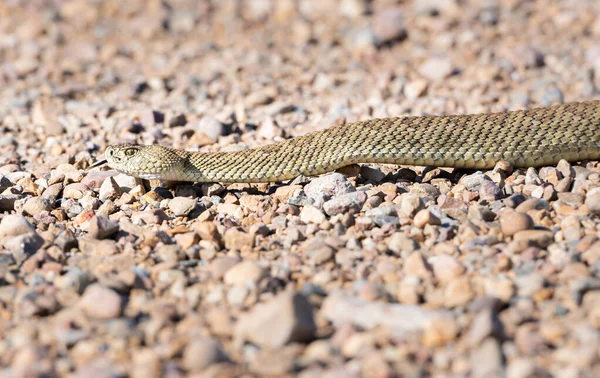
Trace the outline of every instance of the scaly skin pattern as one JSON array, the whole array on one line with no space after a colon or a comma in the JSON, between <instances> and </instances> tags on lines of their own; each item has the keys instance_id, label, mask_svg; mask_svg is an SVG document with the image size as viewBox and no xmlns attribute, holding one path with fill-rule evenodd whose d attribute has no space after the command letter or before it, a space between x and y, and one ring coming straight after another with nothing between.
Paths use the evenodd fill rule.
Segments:
<instances>
[{"instance_id":1,"label":"scaly skin pattern","mask_svg":"<svg viewBox=\"0 0 600 378\"><path fill-rule=\"evenodd\" d=\"M262 147L234 152L190 152L157 145L123 145L109 146L106 151L107 164L115 170L137 177L176 181L211 182L273 182L295 178L300 175L311 176L329 172L347 165L362 163L387 163L391 164L486 169L493 168L498 161L504 160L516 167L532 167L556 164L561 158L569 161L596 160L600 159L600 100L526 110L485 114L410 117L375 119L338 126Z\"/></svg>"}]
</instances>

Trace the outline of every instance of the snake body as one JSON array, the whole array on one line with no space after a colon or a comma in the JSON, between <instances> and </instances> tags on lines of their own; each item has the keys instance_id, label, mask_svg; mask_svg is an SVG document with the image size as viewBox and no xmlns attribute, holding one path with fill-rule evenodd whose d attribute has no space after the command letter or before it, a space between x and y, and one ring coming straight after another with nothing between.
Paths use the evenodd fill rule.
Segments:
<instances>
[{"instance_id":1,"label":"snake body","mask_svg":"<svg viewBox=\"0 0 600 378\"><path fill-rule=\"evenodd\" d=\"M329 172L347 165L362 163L388 163L392 164L484 169L493 167L499 161L504 160L516 167L531 167L556 164L561 158L570 161L593 160L600 158L600 100L524 110L483 114L408 117L375 119L338 126L262 147L233 152L191 152L158 145L121 145L109 146L106 151L106 160L113 169L136 177L174 181L215 182L273 182L295 178L300 175L311 176Z\"/></svg>"}]
</instances>

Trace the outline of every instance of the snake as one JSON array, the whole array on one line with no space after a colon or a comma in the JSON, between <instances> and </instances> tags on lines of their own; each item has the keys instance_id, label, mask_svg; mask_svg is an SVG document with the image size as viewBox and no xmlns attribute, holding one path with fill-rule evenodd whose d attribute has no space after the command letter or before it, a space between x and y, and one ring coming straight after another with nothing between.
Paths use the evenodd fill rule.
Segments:
<instances>
[{"instance_id":1,"label":"snake","mask_svg":"<svg viewBox=\"0 0 600 378\"><path fill-rule=\"evenodd\" d=\"M475 169L493 169L498 162L504 161L516 168L556 165L562 158L570 162L596 160L600 159L600 101L595 100L519 110L474 114L409 116L372 119L346 124L339 124L329 128L256 148L224 152L189 151L156 144L146 145L119 144L106 147L104 163L116 171L139 178L172 181L239 183L270 183L293 179L299 176L314 176L340 169L345 166L366 163Z\"/></svg>"}]
</instances>

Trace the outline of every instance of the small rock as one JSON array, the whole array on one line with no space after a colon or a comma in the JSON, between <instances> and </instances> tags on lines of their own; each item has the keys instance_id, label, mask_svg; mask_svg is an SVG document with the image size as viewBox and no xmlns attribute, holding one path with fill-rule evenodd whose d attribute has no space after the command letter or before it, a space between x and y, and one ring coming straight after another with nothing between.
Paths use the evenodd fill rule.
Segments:
<instances>
[{"instance_id":1,"label":"small rock","mask_svg":"<svg viewBox=\"0 0 600 378\"><path fill-rule=\"evenodd\" d=\"M239 259L232 257L220 257L212 261L210 267L211 272L213 277L218 280L225 275L227 271L237 264L239 263Z\"/></svg>"},{"instance_id":2,"label":"small rock","mask_svg":"<svg viewBox=\"0 0 600 378\"><path fill-rule=\"evenodd\" d=\"M546 281L543 275L539 273L533 273L526 275L517 277L515 281L519 291L519 295L526 296L531 296L540 290L544 287Z\"/></svg>"},{"instance_id":3,"label":"small rock","mask_svg":"<svg viewBox=\"0 0 600 378\"><path fill-rule=\"evenodd\" d=\"M493 338L488 338L483 341L479 347L474 349L471 356L472 372L472 377L486 377L503 376L503 361L502 350L499 341Z\"/></svg>"},{"instance_id":4,"label":"small rock","mask_svg":"<svg viewBox=\"0 0 600 378\"><path fill-rule=\"evenodd\" d=\"M403 232L395 232L389 239L387 245L390 250L396 254L399 254L408 252L412 252L418 249L419 247L418 243Z\"/></svg>"},{"instance_id":5,"label":"small rock","mask_svg":"<svg viewBox=\"0 0 600 378\"><path fill-rule=\"evenodd\" d=\"M404 87L403 92L407 99L411 101L423 96L426 92L428 88L428 82L423 79L419 79L408 82Z\"/></svg>"},{"instance_id":6,"label":"small rock","mask_svg":"<svg viewBox=\"0 0 600 378\"><path fill-rule=\"evenodd\" d=\"M526 213L531 210L538 210L547 209L549 208L549 204L547 200L536 198L529 198L518 205L515 209L518 212L522 213Z\"/></svg>"},{"instance_id":7,"label":"small rock","mask_svg":"<svg viewBox=\"0 0 600 378\"><path fill-rule=\"evenodd\" d=\"M254 357L249 366L250 371L261 376L285 376L294 369L296 362L296 356L299 346L297 345L290 345L289 347L281 348L275 350L265 349L260 350Z\"/></svg>"},{"instance_id":8,"label":"small rock","mask_svg":"<svg viewBox=\"0 0 600 378\"><path fill-rule=\"evenodd\" d=\"M458 277L449 282L446 287L444 293L444 300L445 306L450 308L455 307L460 307L465 305L471 301L474 295L473 289L470 282L468 277Z\"/></svg>"},{"instance_id":9,"label":"small rock","mask_svg":"<svg viewBox=\"0 0 600 378\"><path fill-rule=\"evenodd\" d=\"M11 181L5 176L0 174L0 193L4 192L5 190L9 188L13 185Z\"/></svg>"},{"instance_id":10,"label":"small rock","mask_svg":"<svg viewBox=\"0 0 600 378\"><path fill-rule=\"evenodd\" d=\"M73 184L66 185L63 190L63 198L65 198L80 199L84 197L84 195L90 192L90 188L85 185L86 184L78 183L71 183Z\"/></svg>"},{"instance_id":11,"label":"small rock","mask_svg":"<svg viewBox=\"0 0 600 378\"><path fill-rule=\"evenodd\" d=\"M31 216L38 214L44 211L52 211L53 207L52 203L47 198L39 197L29 197L23 206L23 211L27 214Z\"/></svg>"},{"instance_id":12,"label":"small rock","mask_svg":"<svg viewBox=\"0 0 600 378\"><path fill-rule=\"evenodd\" d=\"M334 198L341 195L352 192L355 192L356 190L346 177L339 173L334 173L322 176L321 176L314 179L305 186L304 189L305 194L310 198L316 200L322 196L323 194L330 198Z\"/></svg>"},{"instance_id":13,"label":"small rock","mask_svg":"<svg viewBox=\"0 0 600 378\"><path fill-rule=\"evenodd\" d=\"M121 173L118 174L112 177L116 183L119 187L122 193L124 193L128 192L133 188L139 185L140 185L141 181L140 179Z\"/></svg>"},{"instance_id":14,"label":"small rock","mask_svg":"<svg viewBox=\"0 0 600 378\"><path fill-rule=\"evenodd\" d=\"M367 194L364 192L353 192L340 195L328 201L323 204L323 208L326 213L331 216L344 213L354 213L359 212L363 205L367 199Z\"/></svg>"},{"instance_id":15,"label":"small rock","mask_svg":"<svg viewBox=\"0 0 600 378\"><path fill-rule=\"evenodd\" d=\"M326 215L317 208L311 205L305 205L300 213L300 219L305 223L309 223L320 224L326 220Z\"/></svg>"},{"instance_id":16,"label":"small rock","mask_svg":"<svg viewBox=\"0 0 600 378\"><path fill-rule=\"evenodd\" d=\"M454 70L454 66L449 58L443 58L433 57L428 59L423 63L419 67L418 72L423 76L428 79L432 81L439 81L444 79L452 74Z\"/></svg>"},{"instance_id":17,"label":"small rock","mask_svg":"<svg viewBox=\"0 0 600 378\"><path fill-rule=\"evenodd\" d=\"M258 106L270 104L274 100L278 93L276 88L272 87L266 87L259 90L252 92L246 96L245 101L245 105L249 108L253 108Z\"/></svg>"},{"instance_id":18,"label":"small rock","mask_svg":"<svg viewBox=\"0 0 600 378\"><path fill-rule=\"evenodd\" d=\"M235 339L239 342L246 340L264 348L280 348L288 343L297 342L309 342L314 338L316 327L311 304L305 297L290 290L286 290L267 302L258 304L250 311L241 315L235 329Z\"/></svg>"},{"instance_id":19,"label":"small rock","mask_svg":"<svg viewBox=\"0 0 600 378\"><path fill-rule=\"evenodd\" d=\"M263 268L256 263L252 261L243 261L228 269L224 275L224 283L231 285L242 283L249 281L256 284L264 277L266 273Z\"/></svg>"},{"instance_id":20,"label":"small rock","mask_svg":"<svg viewBox=\"0 0 600 378\"><path fill-rule=\"evenodd\" d=\"M424 209L418 212L414 217L413 222L416 227L423 228L427 225L441 225L441 220L429 210Z\"/></svg>"},{"instance_id":21,"label":"small rock","mask_svg":"<svg viewBox=\"0 0 600 378\"><path fill-rule=\"evenodd\" d=\"M182 363L185 369L191 372L199 372L216 363L222 362L227 360L227 356L223 351L218 341L210 338L205 338L197 340L193 340L184 348Z\"/></svg>"},{"instance_id":22,"label":"small rock","mask_svg":"<svg viewBox=\"0 0 600 378\"><path fill-rule=\"evenodd\" d=\"M475 192L479 192L479 191L484 181L494 182L486 175L479 171L473 174L464 176L460 179L459 183L464 185L469 191Z\"/></svg>"},{"instance_id":23,"label":"small rock","mask_svg":"<svg viewBox=\"0 0 600 378\"><path fill-rule=\"evenodd\" d=\"M405 260L403 268L403 272L407 275L415 276L423 279L430 278L431 274L429 266L425 260L420 252L413 252Z\"/></svg>"},{"instance_id":24,"label":"small rock","mask_svg":"<svg viewBox=\"0 0 600 378\"><path fill-rule=\"evenodd\" d=\"M500 218L500 222L502 231L505 236L512 236L521 231L525 230L529 230L534 228L534 223L530 216L524 213L519 212L515 211L506 211Z\"/></svg>"},{"instance_id":25,"label":"small rock","mask_svg":"<svg viewBox=\"0 0 600 378\"><path fill-rule=\"evenodd\" d=\"M254 246L255 238L253 234L244 232L239 230L235 228L229 228L225 233L223 237L226 248L232 250L240 250L243 248L251 248Z\"/></svg>"},{"instance_id":26,"label":"small rock","mask_svg":"<svg viewBox=\"0 0 600 378\"><path fill-rule=\"evenodd\" d=\"M140 349L135 352L132 357L133 358L131 372L131 378L160 378L162 375L162 364L158 353L151 349Z\"/></svg>"},{"instance_id":27,"label":"small rock","mask_svg":"<svg viewBox=\"0 0 600 378\"><path fill-rule=\"evenodd\" d=\"M11 252L13 257L18 264L20 264L44 245L44 239L36 232L29 232L22 234L6 238L3 241L3 247Z\"/></svg>"},{"instance_id":28,"label":"small rock","mask_svg":"<svg viewBox=\"0 0 600 378\"><path fill-rule=\"evenodd\" d=\"M320 311L320 315L333 323L338 327L345 323L350 323L356 326L369 330L378 327L389 328L395 336L403 336L408 332L412 332L422 330L433 320L438 318L441 314L440 312L426 310L417 305L395 304L380 302L368 302L357 298L338 295L330 295L325 300Z\"/></svg>"},{"instance_id":29,"label":"small rock","mask_svg":"<svg viewBox=\"0 0 600 378\"><path fill-rule=\"evenodd\" d=\"M466 270L461 263L457 261L454 257L447 255L438 255L440 256L435 256L428 259L429 264L432 266L435 277L442 282L447 282L452 280L458 277L463 274Z\"/></svg>"},{"instance_id":30,"label":"small rock","mask_svg":"<svg viewBox=\"0 0 600 378\"><path fill-rule=\"evenodd\" d=\"M80 182L83 178L83 174L81 171L70 164L59 164L56 169L57 173L60 175L64 175L64 179L66 182L76 183Z\"/></svg>"},{"instance_id":31,"label":"small rock","mask_svg":"<svg viewBox=\"0 0 600 378\"><path fill-rule=\"evenodd\" d=\"M401 202L400 206L403 213L410 217L414 217L418 211L420 211L424 207L423 203L421 199L418 195L410 193L406 193L401 196Z\"/></svg>"},{"instance_id":32,"label":"small rock","mask_svg":"<svg viewBox=\"0 0 600 378\"><path fill-rule=\"evenodd\" d=\"M84 312L90 317L98 319L110 319L118 317L121 313L122 299L115 291L99 284L93 284L87 287L79 303Z\"/></svg>"},{"instance_id":33,"label":"small rock","mask_svg":"<svg viewBox=\"0 0 600 378\"><path fill-rule=\"evenodd\" d=\"M0 194L0 211L5 211L9 212L15 210L15 203L19 200L23 198L25 196L18 194Z\"/></svg>"},{"instance_id":34,"label":"small rock","mask_svg":"<svg viewBox=\"0 0 600 378\"><path fill-rule=\"evenodd\" d=\"M464 338L470 347L476 347L481 344L482 341L488 337L494 337L501 340L503 336L503 325L498 316L498 314L488 307L479 312L472 322L470 327L464 336Z\"/></svg>"},{"instance_id":35,"label":"small rock","mask_svg":"<svg viewBox=\"0 0 600 378\"><path fill-rule=\"evenodd\" d=\"M0 223L0 237L16 236L28 233L35 232L35 228L25 217L21 215L10 214L3 217Z\"/></svg>"},{"instance_id":36,"label":"small rock","mask_svg":"<svg viewBox=\"0 0 600 378\"><path fill-rule=\"evenodd\" d=\"M197 126L193 128L198 132L203 133L214 142L216 142L220 136L226 135L226 129L224 125L215 118L210 116L204 116L197 122Z\"/></svg>"},{"instance_id":37,"label":"small rock","mask_svg":"<svg viewBox=\"0 0 600 378\"><path fill-rule=\"evenodd\" d=\"M197 204L197 200L193 198L181 197L176 197L169 201L168 206L175 216L185 216L189 215L192 211L196 209Z\"/></svg>"},{"instance_id":38,"label":"small rock","mask_svg":"<svg viewBox=\"0 0 600 378\"><path fill-rule=\"evenodd\" d=\"M493 201L502 197L502 190L493 181L483 180L479 189L479 195L482 200Z\"/></svg>"},{"instance_id":39,"label":"small rock","mask_svg":"<svg viewBox=\"0 0 600 378\"><path fill-rule=\"evenodd\" d=\"M403 13L400 7L381 9L373 18L373 24L372 28L375 38L381 43L387 43L402 39L406 37L406 31L403 18Z\"/></svg>"},{"instance_id":40,"label":"small rock","mask_svg":"<svg viewBox=\"0 0 600 378\"><path fill-rule=\"evenodd\" d=\"M329 261L333 258L334 252L331 247L327 245L322 246L315 249L310 249L308 252L308 256L315 265L319 265Z\"/></svg>"},{"instance_id":41,"label":"small rock","mask_svg":"<svg viewBox=\"0 0 600 378\"><path fill-rule=\"evenodd\" d=\"M539 248L545 248L549 246L554 240L554 236L552 232L545 230L522 230L524 231L519 231L514 234L513 239L515 241L522 241L527 242L527 245L531 246L535 246Z\"/></svg>"},{"instance_id":42,"label":"small rock","mask_svg":"<svg viewBox=\"0 0 600 378\"><path fill-rule=\"evenodd\" d=\"M88 234L90 238L97 239L104 239L116 233L119 229L119 225L116 221L110 220L107 215L95 215L89 222Z\"/></svg>"},{"instance_id":43,"label":"small rock","mask_svg":"<svg viewBox=\"0 0 600 378\"><path fill-rule=\"evenodd\" d=\"M113 177L109 177L105 179L100 187L99 193L99 197L101 201L112 200L116 200L122 195L121 189Z\"/></svg>"},{"instance_id":44,"label":"small rock","mask_svg":"<svg viewBox=\"0 0 600 378\"><path fill-rule=\"evenodd\" d=\"M586 194L585 204L588 209L594 214L600 214L600 188L595 188L591 190Z\"/></svg>"}]
</instances>

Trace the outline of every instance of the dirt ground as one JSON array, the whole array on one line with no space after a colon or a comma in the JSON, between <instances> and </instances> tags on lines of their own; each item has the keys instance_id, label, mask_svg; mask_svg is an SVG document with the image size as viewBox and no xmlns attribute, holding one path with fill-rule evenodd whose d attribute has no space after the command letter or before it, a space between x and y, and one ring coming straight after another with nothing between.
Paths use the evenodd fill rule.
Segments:
<instances>
[{"instance_id":1,"label":"dirt ground","mask_svg":"<svg viewBox=\"0 0 600 378\"><path fill-rule=\"evenodd\" d=\"M598 98L600 83L600 2L593 0L203 0L34 0L2 0L0 10L0 377L224 377L295 376L306 378L387 377L600 377L600 165L596 162L560 163L556 166L514 170L503 165L484 172L459 170L371 165L343 172L273 184L182 184L164 188L108 170L86 170L102 157L106 146L118 143L161 144L190 150L231 151L265 145L336 125L376 117L474 113L523 109Z\"/></svg>"}]
</instances>

